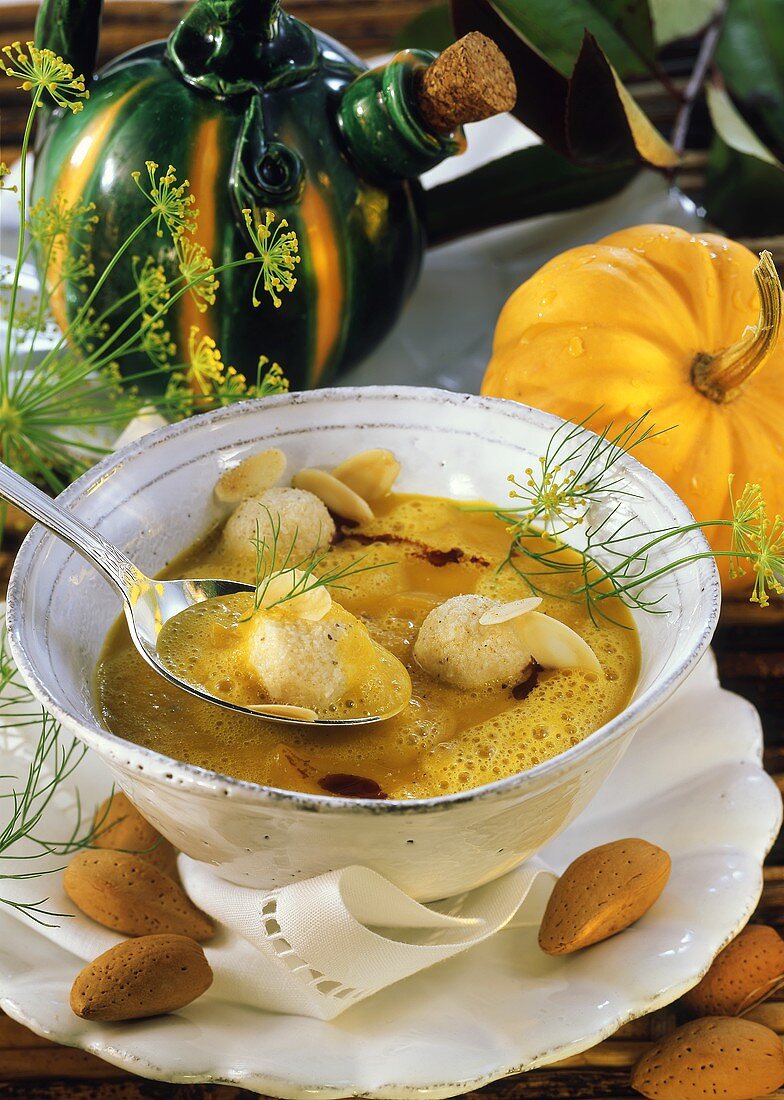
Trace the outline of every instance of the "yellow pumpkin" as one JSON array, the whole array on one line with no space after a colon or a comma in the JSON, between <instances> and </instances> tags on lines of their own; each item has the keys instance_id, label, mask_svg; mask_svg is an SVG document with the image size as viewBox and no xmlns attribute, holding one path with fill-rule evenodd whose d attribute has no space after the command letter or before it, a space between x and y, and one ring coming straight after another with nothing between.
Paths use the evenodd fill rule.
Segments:
<instances>
[{"instance_id":1,"label":"yellow pumpkin","mask_svg":"<svg viewBox=\"0 0 784 1100\"><path fill-rule=\"evenodd\" d=\"M551 260L515 291L504 307L496 329L493 354L482 385L482 393L518 400L577 422L589 417L588 426L601 431L611 420L620 428L650 409L657 427L674 429L642 445L634 454L677 490L699 520L731 517L727 477L734 472L739 490L748 480L762 485L770 514L784 513L784 339L777 340L782 292L769 254L759 259L744 246L716 235L693 235L675 226L643 225L616 232L593 245L577 247ZM727 557L718 559L725 591L740 591L751 586L749 577L732 580ZM723 528L708 534L714 550L727 551L730 532Z\"/></svg>"}]
</instances>

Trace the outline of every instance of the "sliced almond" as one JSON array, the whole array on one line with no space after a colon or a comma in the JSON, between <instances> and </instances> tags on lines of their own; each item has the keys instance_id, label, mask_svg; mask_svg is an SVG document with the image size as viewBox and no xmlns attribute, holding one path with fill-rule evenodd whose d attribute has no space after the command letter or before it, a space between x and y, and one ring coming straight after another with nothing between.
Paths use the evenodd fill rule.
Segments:
<instances>
[{"instance_id":1,"label":"sliced almond","mask_svg":"<svg viewBox=\"0 0 784 1100\"><path fill-rule=\"evenodd\" d=\"M530 597L510 602L503 603L486 611L479 619L479 625L486 626L500 624L531 612L541 605L542 597Z\"/></svg>"},{"instance_id":2,"label":"sliced almond","mask_svg":"<svg viewBox=\"0 0 784 1100\"><path fill-rule=\"evenodd\" d=\"M295 721L306 721L310 722L318 720L318 716L317 712L309 708L286 704L260 704L256 705L249 705L247 709L257 712Z\"/></svg>"},{"instance_id":3,"label":"sliced almond","mask_svg":"<svg viewBox=\"0 0 784 1100\"><path fill-rule=\"evenodd\" d=\"M400 472L400 465L392 452L382 449L370 449L351 456L332 470L332 474L364 500L370 502L380 499L389 493Z\"/></svg>"},{"instance_id":4,"label":"sliced almond","mask_svg":"<svg viewBox=\"0 0 784 1100\"><path fill-rule=\"evenodd\" d=\"M296 474L292 481L294 487L311 492L321 500L330 512L357 523L369 522L374 518L373 513L367 502L352 489L332 474L315 468L306 468Z\"/></svg>"},{"instance_id":5,"label":"sliced almond","mask_svg":"<svg viewBox=\"0 0 784 1100\"><path fill-rule=\"evenodd\" d=\"M581 636L561 621L537 611L531 611L520 618L518 629L521 633L532 657L543 668L575 668L596 673L601 672L601 666L594 652Z\"/></svg>"},{"instance_id":6,"label":"sliced almond","mask_svg":"<svg viewBox=\"0 0 784 1100\"><path fill-rule=\"evenodd\" d=\"M307 583L307 576L302 570L290 569L272 575L265 586L260 606L266 608L277 605L289 615L310 621L319 621L328 613L332 605L331 595L325 585L303 590L294 596L289 595L294 589Z\"/></svg>"},{"instance_id":7,"label":"sliced almond","mask_svg":"<svg viewBox=\"0 0 784 1100\"><path fill-rule=\"evenodd\" d=\"M279 481L286 469L286 458L282 451L277 448L269 448L243 459L239 464L224 471L217 483L214 490L217 500L226 503L237 503L246 499L260 496Z\"/></svg>"}]
</instances>

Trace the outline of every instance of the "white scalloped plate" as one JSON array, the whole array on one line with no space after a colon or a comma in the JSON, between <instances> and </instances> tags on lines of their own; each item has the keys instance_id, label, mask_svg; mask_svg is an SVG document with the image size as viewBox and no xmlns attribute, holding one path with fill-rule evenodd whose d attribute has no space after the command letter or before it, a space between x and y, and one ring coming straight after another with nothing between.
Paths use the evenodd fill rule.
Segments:
<instances>
[{"instance_id":1,"label":"white scalloped plate","mask_svg":"<svg viewBox=\"0 0 784 1100\"><path fill-rule=\"evenodd\" d=\"M748 702L719 688L712 656L707 656L672 699L637 734L624 759L589 808L541 856L558 871L589 847L617 838L639 835L666 848L673 857L673 875L657 906L627 932L572 958L549 959L538 950L534 928L507 929L472 951L394 986L329 1023L298 1017L273 1015L220 1001L209 994L176 1015L130 1024L99 1025L78 1020L68 1009L69 987L83 963L33 929L0 910L0 1005L12 1017L53 1040L90 1051L109 1062L146 1077L175 1082L222 1082L285 1098L362 1096L403 1098L452 1096L515 1072L548 1064L591 1047L629 1020L667 1004L695 984L719 949L746 923L761 893L761 863L779 831L782 799L761 765L762 736L758 714ZM77 771L80 792L86 801L104 797L110 782L99 761L88 758ZM0 750L0 773L14 771L14 749L7 736Z\"/></svg>"}]
</instances>

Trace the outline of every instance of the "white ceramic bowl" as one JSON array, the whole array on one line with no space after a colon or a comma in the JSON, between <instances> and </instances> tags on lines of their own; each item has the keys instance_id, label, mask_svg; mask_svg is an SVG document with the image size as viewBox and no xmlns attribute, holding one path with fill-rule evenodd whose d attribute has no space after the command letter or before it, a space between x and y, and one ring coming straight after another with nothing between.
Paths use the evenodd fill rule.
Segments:
<instances>
[{"instance_id":1,"label":"white ceramic bowl","mask_svg":"<svg viewBox=\"0 0 784 1100\"><path fill-rule=\"evenodd\" d=\"M682 569L661 584L669 615L636 615L642 650L641 676L631 703L622 713L569 751L531 770L466 793L425 800L374 802L298 794L243 782L176 761L116 737L103 728L92 694L93 671L108 629L120 610L118 598L96 571L63 544L37 527L25 540L15 564L8 595L9 636L14 657L31 690L61 722L103 758L122 788L166 837L192 857L213 864L220 875L233 882L270 888L348 864L369 865L422 901L445 897L482 884L513 868L560 832L586 806L628 745L636 728L674 691L709 644L718 617L720 593L714 562L705 559ZM249 402L162 429L104 460L63 493L59 500L127 552L147 574L155 574L214 523L217 515L211 489L221 470L261 445L277 444L287 453L292 470L305 465L330 465L366 447L390 447L402 461L399 489L469 499L505 500L507 474L536 462L561 420L516 403L425 389L381 388L323 390ZM621 463L639 528L645 532L690 522L691 515L679 498L655 475L627 456ZM664 552L664 561L706 549L701 534L693 533ZM596 438L585 432L586 446Z\"/></svg>"}]
</instances>

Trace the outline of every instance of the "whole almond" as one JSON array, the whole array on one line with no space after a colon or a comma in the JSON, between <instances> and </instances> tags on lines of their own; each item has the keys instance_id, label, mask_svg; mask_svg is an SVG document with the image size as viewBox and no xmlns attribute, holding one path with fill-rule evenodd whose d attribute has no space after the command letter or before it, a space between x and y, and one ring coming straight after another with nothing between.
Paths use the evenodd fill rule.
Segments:
<instances>
[{"instance_id":1,"label":"whole almond","mask_svg":"<svg viewBox=\"0 0 784 1100\"><path fill-rule=\"evenodd\" d=\"M82 912L104 926L128 935L173 934L188 936L199 941L214 935L214 926L208 917L195 907L179 885L167 875L141 857L116 851L95 850L78 853L70 862L65 871L63 882L67 895Z\"/></svg>"},{"instance_id":2,"label":"whole almond","mask_svg":"<svg viewBox=\"0 0 784 1100\"><path fill-rule=\"evenodd\" d=\"M683 999L683 1005L696 1015L740 1015L764 999L784 982L784 941L775 929L764 925L749 925L726 947L717 955L712 965L701 981Z\"/></svg>"},{"instance_id":3,"label":"whole almond","mask_svg":"<svg viewBox=\"0 0 784 1100\"><path fill-rule=\"evenodd\" d=\"M94 821L95 836L92 841L93 847L104 849L121 850L139 855L165 873L177 880L177 850L146 820L122 791L115 791L97 810Z\"/></svg>"},{"instance_id":4,"label":"whole almond","mask_svg":"<svg viewBox=\"0 0 784 1100\"><path fill-rule=\"evenodd\" d=\"M568 954L606 939L623 930L640 918L657 900L668 880L671 867L670 857L664 850L642 839L628 838L600 846L587 852L571 863L556 884L549 900L540 928L539 943L542 950L551 955Z\"/></svg>"},{"instance_id":5,"label":"whole almond","mask_svg":"<svg viewBox=\"0 0 784 1100\"><path fill-rule=\"evenodd\" d=\"M744 1019L714 1016L689 1022L656 1044L644 1054L632 1073L632 1087L650 1100L694 1100L719 1097L725 1100L749 1100L774 1093L784 1082L784 1050L780 1037L771 1029Z\"/></svg>"},{"instance_id":6,"label":"whole almond","mask_svg":"<svg viewBox=\"0 0 784 1100\"><path fill-rule=\"evenodd\" d=\"M88 1020L121 1021L153 1016L174 1011L187 1005L206 991L212 983L213 974L202 949L192 938L178 935L150 935L119 943L85 966L76 977L70 993L70 1005L76 1015Z\"/></svg>"}]
</instances>

